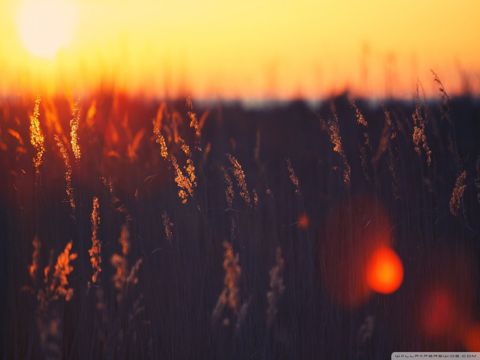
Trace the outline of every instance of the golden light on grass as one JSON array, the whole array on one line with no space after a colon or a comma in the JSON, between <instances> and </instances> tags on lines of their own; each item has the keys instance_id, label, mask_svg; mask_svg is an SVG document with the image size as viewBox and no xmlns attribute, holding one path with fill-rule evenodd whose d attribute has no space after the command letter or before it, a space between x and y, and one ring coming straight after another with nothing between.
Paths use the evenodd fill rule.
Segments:
<instances>
[{"instance_id":1,"label":"golden light on grass","mask_svg":"<svg viewBox=\"0 0 480 360\"><path fill-rule=\"evenodd\" d=\"M19 7L17 15L17 29L23 45L29 53L35 56L49 59L54 58L61 47L68 45L73 36L76 18L76 8L74 3L70 1L60 0L25 0Z\"/></svg>"},{"instance_id":2,"label":"golden light on grass","mask_svg":"<svg viewBox=\"0 0 480 360\"><path fill-rule=\"evenodd\" d=\"M90 261L93 271L92 278L91 276L92 283L96 283L100 274L102 270L101 265L102 261L101 252L101 243L98 237L98 228L100 223L99 206L100 208L99 199L94 195L92 203L91 221L92 227L92 245L90 249L89 248Z\"/></svg>"}]
</instances>

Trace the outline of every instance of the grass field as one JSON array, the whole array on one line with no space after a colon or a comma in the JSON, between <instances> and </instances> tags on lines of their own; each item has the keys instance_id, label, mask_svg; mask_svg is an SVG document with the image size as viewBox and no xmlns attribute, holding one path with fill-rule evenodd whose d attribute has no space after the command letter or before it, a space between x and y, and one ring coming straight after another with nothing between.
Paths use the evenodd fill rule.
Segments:
<instances>
[{"instance_id":1,"label":"grass field","mask_svg":"<svg viewBox=\"0 0 480 360\"><path fill-rule=\"evenodd\" d=\"M124 95L100 93L76 102L66 98L8 99L0 100L0 276L3 292L0 302L2 331L0 353L2 359L385 359L394 351L480 350L480 316L478 260L480 252L480 102L470 95L450 98L439 81L440 91L436 101L417 95L413 101L387 100L380 104L343 95L312 105L299 100L248 108L239 103L203 103L185 99L159 102ZM371 262L375 253L380 263Z\"/></svg>"}]
</instances>

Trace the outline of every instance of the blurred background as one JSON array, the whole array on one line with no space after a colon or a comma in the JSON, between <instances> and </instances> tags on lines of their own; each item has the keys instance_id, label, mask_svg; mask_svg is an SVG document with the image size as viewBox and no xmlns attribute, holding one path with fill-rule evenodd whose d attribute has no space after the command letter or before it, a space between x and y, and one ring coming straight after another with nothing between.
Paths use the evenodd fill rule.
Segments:
<instances>
[{"instance_id":1,"label":"blurred background","mask_svg":"<svg viewBox=\"0 0 480 360\"><path fill-rule=\"evenodd\" d=\"M427 0L423 1L340 0L258 1L182 0L176 1L136 0L3 0L0 5L0 90L3 95L24 94L26 90L57 92L68 90L79 94L100 87L113 87L129 92L163 97L188 94L198 98L244 98L253 99L302 97L317 98L339 93L348 88L356 94L373 97L411 97L419 79L427 95L435 94L435 85L431 83L430 69L435 69L452 94L465 90L479 92L480 50L478 44L480 4L476 0L444 1Z\"/></svg>"}]
</instances>

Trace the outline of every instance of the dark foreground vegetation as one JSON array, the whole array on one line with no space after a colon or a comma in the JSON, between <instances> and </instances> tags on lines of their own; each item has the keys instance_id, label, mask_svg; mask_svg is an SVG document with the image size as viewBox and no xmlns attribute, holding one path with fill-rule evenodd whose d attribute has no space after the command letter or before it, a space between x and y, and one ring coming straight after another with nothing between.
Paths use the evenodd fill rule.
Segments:
<instances>
[{"instance_id":1,"label":"dark foreground vegetation","mask_svg":"<svg viewBox=\"0 0 480 360\"><path fill-rule=\"evenodd\" d=\"M478 262L480 251L480 102L469 96L450 98L442 91L438 100L390 101L375 105L345 96L329 99L313 107L299 101L252 109L236 104L201 105L190 101L156 103L120 96L100 95L75 103L62 99L1 100L0 110L0 199L1 359L388 359L392 351L480 350L480 308ZM382 294L374 291L365 281L371 252L380 245L394 249L403 263L404 279L398 290Z\"/></svg>"}]
</instances>

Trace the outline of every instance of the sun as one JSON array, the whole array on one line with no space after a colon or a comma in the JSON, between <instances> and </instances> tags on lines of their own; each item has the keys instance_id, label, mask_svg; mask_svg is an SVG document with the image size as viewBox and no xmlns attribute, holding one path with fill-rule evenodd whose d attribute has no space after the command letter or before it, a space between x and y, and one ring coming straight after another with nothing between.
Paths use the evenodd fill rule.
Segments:
<instances>
[{"instance_id":1,"label":"sun","mask_svg":"<svg viewBox=\"0 0 480 360\"><path fill-rule=\"evenodd\" d=\"M73 36L77 15L75 4L70 0L25 0L18 10L17 23L17 27L21 41L28 52L35 56L43 58L51 59L55 57L59 49L69 44Z\"/></svg>"}]
</instances>

